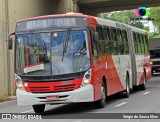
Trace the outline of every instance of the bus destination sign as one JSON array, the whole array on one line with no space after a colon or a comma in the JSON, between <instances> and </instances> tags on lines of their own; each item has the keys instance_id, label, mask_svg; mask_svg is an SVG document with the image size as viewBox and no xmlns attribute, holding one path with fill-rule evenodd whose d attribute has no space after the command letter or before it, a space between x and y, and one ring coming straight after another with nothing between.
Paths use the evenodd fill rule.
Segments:
<instances>
[{"instance_id":1,"label":"bus destination sign","mask_svg":"<svg viewBox=\"0 0 160 122\"><path fill-rule=\"evenodd\" d=\"M64 27L75 27L73 26L79 27L83 27L87 25L86 18L79 18L81 17L73 18L69 17L67 18L49 18L43 19L31 20L17 23L17 29L15 30L20 31L36 30L39 29L49 28Z\"/></svg>"}]
</instances>

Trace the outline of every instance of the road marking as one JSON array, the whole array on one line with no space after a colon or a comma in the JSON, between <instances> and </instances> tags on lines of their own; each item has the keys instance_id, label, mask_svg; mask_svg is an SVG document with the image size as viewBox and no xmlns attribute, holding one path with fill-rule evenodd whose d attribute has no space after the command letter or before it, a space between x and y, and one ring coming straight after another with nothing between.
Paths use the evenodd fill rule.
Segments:
<instances>
[{"instance_id":1,"label":"road marking","mask_svg":"<svg viewBox=\"0 0 160 122\"><path fill-rule=\"evenodd\" d=\"M143 93L143 95L146 95L150 93L150 91Z\"/></svg>"},{"instance_id":2,"label":"road marking","mask_svg":"<svg viewBox=\"0 0 160 122\"><path fill-rule=\"evenodd\" d=\"M3 104L14 102L17 100L10 100L12 101L1 102L0 105Z\"/></svg>"},{"instance_id":3,"label":"road marking","mask_svg":"<svg viewBox=\"0 0 160 122\"><path fill-rule=\"evenodd\" d=\"M23 113L28 113L34 111L32 110L27 110L29 111L20 112Z\"/></svg>"},{"instance_id":4,"label":"road marking","mask_svg":"<svg viewBox=\"0 0 160 122\"><path fill-rule=\"evenodd\" d=\"M119 107L128 103L129 102L123 102L119 104L113 107Z\"/></svg>"}]
</instances>

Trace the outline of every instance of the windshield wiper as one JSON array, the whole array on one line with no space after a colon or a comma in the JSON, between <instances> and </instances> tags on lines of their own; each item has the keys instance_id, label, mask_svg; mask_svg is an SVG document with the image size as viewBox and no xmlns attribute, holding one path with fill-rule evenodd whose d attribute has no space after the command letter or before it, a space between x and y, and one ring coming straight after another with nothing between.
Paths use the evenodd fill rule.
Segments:
<instances>
[{"instance_id":1,"label":"windshield wiper","mask_svg":"<svg viewBox=\"0 0 160 122\"><path fill-rule=\"evenodd\" d=\"M70 33L72 28L69 28L67 32L67 34L66 39L64 43L63 48L62 61L63 63L64 57L65 52L66 53L68 46L69 39L70 37Z\"/></svg>"}]
</instances>

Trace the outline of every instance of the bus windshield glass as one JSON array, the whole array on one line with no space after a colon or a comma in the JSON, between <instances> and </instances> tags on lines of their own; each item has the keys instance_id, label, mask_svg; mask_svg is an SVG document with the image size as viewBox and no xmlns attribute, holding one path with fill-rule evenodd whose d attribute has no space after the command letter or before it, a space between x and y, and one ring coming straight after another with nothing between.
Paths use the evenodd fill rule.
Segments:
<instances>
[{"instance_id":1,"label":"bus windshield glass","mask_svg":"<svg viewBox=\"0 0 160 122\"><path fill-rule=\"evenodd\" d=\"M65 74L82 72L88 70L90 67L89 49L88 45L88 39L86 30L68 30L70 31L65 30L65 31L43 32L40 33L18 34L16 38L16 73L19 75L40 76L62 75Z\"/></svg>"}]
</instances>

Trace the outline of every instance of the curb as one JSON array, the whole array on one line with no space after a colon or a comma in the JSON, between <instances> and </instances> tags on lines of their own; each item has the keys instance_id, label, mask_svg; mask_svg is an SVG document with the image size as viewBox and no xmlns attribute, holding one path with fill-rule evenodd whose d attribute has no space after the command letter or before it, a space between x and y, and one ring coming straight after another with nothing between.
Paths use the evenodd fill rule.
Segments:
<instances>
[{"instance_id":1,"label":"curb","mask_svg":"<svg viewBox=\"0 0 160 122\"><path fill-rule=\"evenodd\" d=\"M0 103L3 102L9 101L16 100L16 96L5 96L7 97L0 98Z\"/></svg>"}]
</instances>

